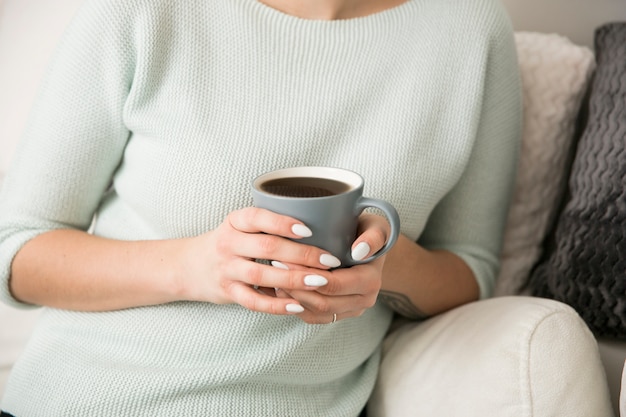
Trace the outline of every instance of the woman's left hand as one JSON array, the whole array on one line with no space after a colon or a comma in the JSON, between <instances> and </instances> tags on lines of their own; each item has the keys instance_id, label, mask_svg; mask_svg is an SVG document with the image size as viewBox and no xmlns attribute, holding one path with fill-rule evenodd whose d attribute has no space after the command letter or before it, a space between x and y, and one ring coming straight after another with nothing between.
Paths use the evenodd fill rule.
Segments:
<instances>
[{"instance_id":1,"label":"woman's left hand","mask_svg":"<svg viewBox=\"0 0 626 417\"><path fill-rule=\"evenodd\" d=\"M291 297L299 301L306 311L297 315L304 321L310 324L328 324L336 321L361 315L375 304L382 284L382 272L385 261L385 254L368 263L345 268L341 268L325 272L324 276L328 278L328 284L316 291L291 291L287 294L283 289L275 289L277 297ZM389 235L389 225L384 217L370 214L365 214L360 217L358 235L352 246L353 257L358 260L367 258L383 247ZM310 269L314 274L316 270L298 265L273 262L273 266L296 270L303 270Z\"/></svg>"}]
</instances>

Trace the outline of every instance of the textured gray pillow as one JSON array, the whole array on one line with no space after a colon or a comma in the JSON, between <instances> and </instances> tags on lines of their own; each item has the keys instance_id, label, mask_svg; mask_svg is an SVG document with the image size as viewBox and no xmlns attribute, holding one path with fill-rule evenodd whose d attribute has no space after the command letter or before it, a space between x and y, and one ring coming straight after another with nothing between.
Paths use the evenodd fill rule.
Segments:
<instances>
[{"instance_id":1,"label":"textured gray pillow","mask_svg":"<svg viewBox=\"0 0 626 417\"><path fill-rule=\"evenodd\" d=\"M570 176L568 193L563 209L558 218L552 241L543 259L534 270L529 280L529 287L533 295L557 299L573 306L583 318L595 334L626 339L626 22L608 24L596 29L595 44L597 66L591 89L588 122L578 145Z\"/></svg>"}]
</instances>

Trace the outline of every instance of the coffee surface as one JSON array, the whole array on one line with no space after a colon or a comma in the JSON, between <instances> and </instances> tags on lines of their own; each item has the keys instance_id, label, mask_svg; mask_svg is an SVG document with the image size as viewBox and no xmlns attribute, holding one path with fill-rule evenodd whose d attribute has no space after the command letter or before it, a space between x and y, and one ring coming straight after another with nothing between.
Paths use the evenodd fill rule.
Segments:
<instances>
[{"instance_id":1,"label":"coffee surface","mask_svg":"<svg viewBox=\"0 0 626 417\"><path fill-rule=\"evenodd\" d=\"M282 178L269 180L261 184L259 188L264 192L276 195L288 197L304 198L323 197L335 195L343 193L350 189L350 185L340 181L325 178L305 177L291 177L289 178Z\"/></svg>"}]
</instances>

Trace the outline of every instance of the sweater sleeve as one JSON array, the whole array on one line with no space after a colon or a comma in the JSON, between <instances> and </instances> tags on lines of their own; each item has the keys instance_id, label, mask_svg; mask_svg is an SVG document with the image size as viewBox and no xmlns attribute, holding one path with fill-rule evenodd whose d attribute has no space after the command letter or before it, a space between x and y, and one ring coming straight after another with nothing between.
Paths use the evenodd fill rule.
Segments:
<instances>
[{"instance_id":1,"label":"sweater sleeve","mask_svg":"<svg viewBox=\"0 0 626 417\"><path fill-rule=\"evenodd\" d=\"M502 14L498 29L492 33L484 80L482 104L479 112L474 145L469 161L458 183L441 201L435 208L418 243L428 248L449 250L462 258L473 272L479 286L481 299L492 295L499 266L499 258L510 199L513 189L521 136L522 112L521 83L513 32L506 17Z\"/></svg>"},{"instance_id":2,"label":"sweater sleeve","mask_svg":"<svg viewBox=\"0 0 626 417\"><path fill-rule=\"evenodd\" d=\"M0 194L0 299L17 307L28 307L13 298L9 290L11 264L16 254L25 243L39 234L55 229L68 228L87 230L103 195L109 186L113 173L120 162L129 133L123 122L123 107L132 83L134 60L131 23L123 2L107 0L88 0L81 8L64 34L45 75L24 133Z\"/></svg>"}]
</instances>

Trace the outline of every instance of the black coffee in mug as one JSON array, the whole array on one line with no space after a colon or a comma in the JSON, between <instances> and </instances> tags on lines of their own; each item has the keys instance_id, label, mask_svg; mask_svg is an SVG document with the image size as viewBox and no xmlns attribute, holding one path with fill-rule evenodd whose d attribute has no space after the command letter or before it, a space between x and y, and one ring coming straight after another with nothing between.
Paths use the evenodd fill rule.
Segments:
<instances>
[{"instance_id":1,"label":"black coffee in mug","mask_svg":"<svg viewBox=\"0 0 626 417\"><path fill-rule=\"evenodd\" d=\"M306 177L284 177L269 180L260 184L259 189L270 194L287 197L302 198L326 197L341 194L350 190L351 186L344 182L328 178Z\"/></svg>"}]
</instances>

